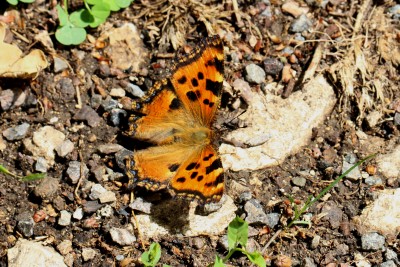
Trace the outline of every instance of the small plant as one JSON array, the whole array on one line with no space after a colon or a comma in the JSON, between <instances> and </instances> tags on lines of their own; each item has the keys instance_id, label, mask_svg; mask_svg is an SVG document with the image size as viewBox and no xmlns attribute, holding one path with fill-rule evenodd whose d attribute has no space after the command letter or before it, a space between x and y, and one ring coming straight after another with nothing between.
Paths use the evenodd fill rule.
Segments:
<instances>
[{"instance_id":1,"label":"small plant","mask_svg":"<svg viewBox=\"0 0 400 267\"><path fill-rule=\"evenodd\" d=\"M130 5L134 0L83 0L85 7L69 14L68 11L68 0L63 0L63 8L59 5L56 6L59 18L60 24L56 31L55 36L59 42L65 45L76 45L82 43L86 37L86 32L85 28L89 26L94 28L106 21L112 11L117 11Z\"/></svg>"},{"instance_id":2,"label":"small plant","mask_svg":"<svg viewBox=\"0 0 400 267\"><path fill-rule=\"evenodd\" d=\"M161 257L161 246L157 243L153 242L150 246L149 250L144 252L141 257L141 260L144 266L147 267L152 267L156 266L159 261ZM169 265L165 265L164 263L163 267L170 267Z\"/></svg>"},{"instance_id":3,"label":"small plant","mask_svg":"<svg viewBox=\"0 0 400 267\"><path fill-rule=\"evenodd\" d=\"M302 215L304 213L309 209L309 207L320 199L338 183L348 174L354 169L366 161L376 156L376 154L373 154L359 161L345 172L337 178L319 193L315 198L311 196L309 196L307 200L304 204L302 208L300 210L298 207L294 202L293 198L289 197L289 199L292 204L294 208L294 216L290 223L287 225L287 229L293 225L302 224L310 224L307 222L299 220L299 219Z\"/></svg>"},{"instance_id":4,"label":"small plant","mask_svg":"<svg viewBox=\"0 0 400 267\"><path fill-rule=\"evenodd\" d=\"M24 182L28 182L38 180L44 178L46 175L46 173L35 173L25 176L20 176L9 171L2 165L0 163L0 173L5 173L3 174L9 175L20 180Z\"/></svg>"},{"instance_id":5,"label":"small plant","mask_svg":"<svg viewBox=\"0 0 400 267\"><path fill-rule=\"evenodd\" d=\"M266 263L261 253L257 251L255 252L250 252L246 250L246 247L248 239L248 223L237 216L229 225L227 234L228 238L228 246L229 250L227 255L222 259L217 254L213 267L221 267L225 266L225 262L236 252L241 252L242 254L246 255L249 260L253 263L260 267L265 267Z\"/></svg>"},{"instance_id":6,"label":"small plant","mask_svg":"<svg viewBox=\"0 0 400 267\"><path fill-rule=\"evenodd\" d=\"M36 0L7 0L7 2L11 5L17 5L18 3L19 2L25 3L29 4L27 3L32 3Z\"/></svg>"}]
</instances>

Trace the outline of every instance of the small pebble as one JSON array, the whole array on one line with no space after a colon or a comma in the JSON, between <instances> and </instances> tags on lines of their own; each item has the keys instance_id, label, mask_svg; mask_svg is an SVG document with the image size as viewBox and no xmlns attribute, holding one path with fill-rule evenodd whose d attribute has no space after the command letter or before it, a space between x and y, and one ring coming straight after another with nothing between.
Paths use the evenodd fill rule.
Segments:
<instances>
[{"instance_id":1,"label":"small pebble","mask_svg":"<svg viewBox=\"0 0 400 267\"><path fill-rule=\"evenodd\" d=\"M113 88L110 90L110 94L111 96L120 98L125 96L125 90L121 88Z\"/></svg>"},{"instance_id":2,"label":"small pebble","mask_svg":"<svg viewBox=\"0 0 400 267\"><path fill-rule=\"evenodd\" d=\"M259 84L265 81L265 73L263 69L257 65L255 64L250 64L246 66L245 70L246 76L246 80L249 82Z\"/></svg>"},{"instance_id":3,"label":"small pebble","mask_svg":"<svg viewBox=\"0 0 400 267\"><path fill-rule=\"evenodd\" d=\"M68 168L66 172L69 179L72 184L76 184L80 178L81 175L81 162L75 161L70 161L68 165ZM82 163L83 167L83 174L82 174L85 178L88 175L89 171L89 170L86 165L87 164Z\"/></svg>"},{"instance_id":4,"label":"small pebble","mask_svg":"<svg viewBox=\"0 0 400 267\"><path fill-rule=\"evenodd\" d=\"M85 261L89 261L95 258L96 254L97 254L96 250L95 250L91 248L82 248L82 259Z\"/></svg>"},{"instance_id":5,"label":"small pebble","mask_svg":"<svg viewBox=\"0 0 400 267\"><path fill-rule=\"evenodd\" d=\"M85 213L89 213L90 214L95 212L103 206L104 205L99 204L97 200L93 201L87 201L87 202L83 204L83 210Z\"/></svg>"},{"instance_id":6,"label":"small pebble","mask_svg":"<svg viewBox=\"0 0 400 267\"><path fill-rule=\"evenodd\" d=\"M70 225L71 221L71 217L72 217L71 213L65 210L61 210L63 211L60 211L60 218L59 216L58 224L62 226L66 226Z\"/></svg>"},{"instance_id":7,"label":"small pebble","mask_svg":"<svg viewBox=\"0 0 400 267\"><path fill-rule=\"evenodd\" d=\"M35 196L43 199L47 199L55 195L59 187L59 179L50 177L45 177L45 178L40 181L40 182L35 188L33 192Z\"/></svg>"},{"instance_id":8,"label":"small pebble","mask_svg":"<svg viewBox=\"0 0 400 267\"><path fill-rule=\"evenodd\" d=\"M72 216L73 218L77 220L81 220L83 217L84 213L82 208L80 207L78 207L74 212Z\"/></svg>"},{"instance_id":9,"label":"small pebble","mask_svg":"<svg viewBox=\"0 0 400 267\"><path fill-rule=\"evenodd\" d=\"M30 124L26 123L23 123L19 125L11 128L7 128L7 129L3 131L3 136L9 141L19 140L23 139L26 135L30 127Z\"/></svg>"},{"instance_id":10,"label":"small pebble","mask_svg":"<svg viewBox=\"0 0 400 267\"><path fill-rule=\"evenodd\" d=\"M389 8L388 12L392 14L394 19L399 20L400 18L400 5L398 4L396 5L395 5L390 8Z\"/></svg>"},{"instance_id":11,"label":"small pebble","mask_svg":"<svg viewBox=\"0 0 400 267\"><path fill-rule=\"evenodd\" d=\"M142 89L138 86L134 84L130 83L128 83L125 89L128 92L134 96L140 98L142 98L145 94Z\"/></svg>"},{"instance_id":12,"label":"small pebble","mask_svg":"<svg viewBox=\"0 0 400 267\"><path fill-rule=\"evenodd\" d=\"M96 111L89 106L85 105L74 115L73 119L77 120L78 121L86 121L89 126L93 127L97 127L100 123L102 119L97 113Z\"/></svg>"},{"instance_id":13,"label":"small pebble","mask_svg":"<svg viewBox=\"0 0 400 267\"><path fill-rule=\"evenodd\" d=\"M316 267L316 264L315 264L313 259L309 257L307 257L303 259L301 266L304 267Z\"/></svg>"},{"instance_id":14,"label":"small pebble","mask_svg":"<svg viewBox=\"0 0 400 267\"><path fill-rule=\"evenodd\" d=\"M54 72L57 73L58 73L68 68L68 62L63 58L57 56L53 56L54 62Z\"/></svg>"},{"instance_id":15,"label":"small pebble","mask_svg":"<svg viewBox=\"0 0 400 267\"><path fill-rule=\"evenodd\" d=\"M122 146L118 144L112 143L108 143L110 144L103 144L98 146L97 148L100 153L105 154L112 154L117 152L124 148Z\"/></svg>"},{"instance_id":16,"label":"small pebble","mask_svg":"<svg viewBox=\"0 0 400 267\"><path fill-rule=\"evenodd\" d=\"M112 216L114 212L112 207L109 205L105 205L104 207L100 208L97 212L98 215L102 217L110 217Z\"/></svg>"},{"instance_id":17,"label":"small pebble","mask_svg":"<svg viewBox=\"0 0 400 267\"><path fill-rule=\"evenodd\" d=\"M361 173L358 167L358 166L351 171L351 172L346 175L346 178L353 181L356 181L362 178ZM354 166L354 163L348 163L347 161L343 161L342 172L343 173L350 169L350 168Z\"/></svg>"},{"instance_id":18,"label":"small pebble","mask_svg":"<svg viewBox=\"0 0 400 267\"><path fill-rule=\"evenodd\" d=\"M396 112L394 116L394 123L397 127L398 126L400 125L400 113Z\"/></svg>"},{"instance_id":19,"label":"small pebble","mask_svg":"<svg viewBox=\"0 0 400 267\"><path fill-rule=\"evenodd\" d=\"M279 75L282 70L284 66L282 62L278 59L276 58L267 58L263 61L264 71L265 71L267 75L271 75L275 76Z\"/></svg>"},{"instance_id":20,"label":"small pebble","mask_svg":"<svg viewBox=\"0 0 400 267\"><path fill-rule=\"evenodd\" d=\"M244 207L245 212L246 210L247 216L245 220L249 223L265 223L268 221L267 216L262 207L259 201L255 199L250 199L252 200L247 201Z\"/></svg>"},{"instance_id":21,"label":"small pebble","mask_svg":"<svg viewBox=\"0 0 400 267\"><path fill-rule=\"evenodd\" d=\"M111 96L107 96L107 98L103 101L101 105L104 109L105 111L109 111L113 109L118 107L118 101L111 98Z\"/></svg>"},{"instance_id":22,"label":"small pebble","mask_svg":"<svg viewBox=\"0 0 400 267\"><path fill-rule=\"evenodd\" d=\"M55 149L58 155L58 156L63 157L67 156L67 155L73 151L74 147L74 143L68 139L67 139L59 146Z\"/></svg>"},{"instance_id":23,"label":"small pebble","mask_svg":"<svg viewBox=\"0 0 400 267\"><path fill-rule=\"evenodd\" d=\"M317 235L315 235L312 240L311 243L311 247L312 249L316 249L319 245L320 244L321 236Z\"/></svg>"},{"instance_id":24,"label":"small pebble","mask_svg":"<svg viewBox=\"0 0 400 267\"><path fill-rule=\"evenodd\" d=\"M38 158L35 164L35 171L43 173L46 173L48 168L48 164L46 159L42 157L38 157Z\"/></svg>"},{"instance_id":25,"label":"small pebble","mask_svg":"<svg viewBox=\"0 0 400 267\"><path fill-rule=\"evenodd\" d=\"M127 229L112 227L110 230L110 234L113 241L120 245L124 246L127 245L131 245L136 241L136 237L129 231Z\"/></svg>"},{"instance_id":26,"label":"small pebble","mask_svg":"<svg viewBox=\"0 0 400 267\"><path fill-rule=\"evenodd\" d=\"M271 228L273 228L279 223L280 215L279 213L268 213L266 216L266 225L267 225Z\"/></svg>"},{"instance_id":27,"label":"small pebble","mask_svg":"<svg viewBox=\"0 0 400 267\"><path fill-rule=\"evenodd\" d=\"M104 204L105 203L115 202L116 201L116 197L115 193L110 191L105 191L107 192L102 193L99 198L100 203Z\"/></svg>"},{"instance_id":28,"label":"small pebble","mask_svg":"<svg viewBox=\"0 0 400 267\"><path fill-rule=\"evenodd\" d=\"M93 109L97 109L101 104L103 100L101 95L99 94L95 94L91 97L90 102L90 104Z\"/></svg>"},{"instance_id":29,"label":"small pebble","mask_svg":"<svg viewBox=\"0 0 400 267\"><path fill-rule=\"evenodd\" d=\"M19 232L23 234L23 236L27 237L31 237L33 235L33 231L35 223L33 219L31 214L28 212L24 212L16 216L17 224L17 228Z\"/></svg>"},{"instance_id":30,"label":"small pebble","mask_svg":"<svg viewBox=\"0 0 400 267\"><path fill-rule=\"evenodd\" d=\"M382 185L383 183L382 179L380 177L372 176L368 176L370 177L365 178L365 183L371 186L378 185Z\"/></svg>"},{"instance_id":31,"label":"small pebble","mask_svg":"<svg viewBox=\"0 0 400 267\"><path fill-rule=\"evenodd\" d=\"M375 232L371 232L373 233L368 233L361 236L361 245L363 250L370 251L376 251L384 248L385 241L385 237Z\"/></svg>"},{"instance_id":32,"label":"small pebble","mask_svg":"<svg viewBox=\"0 0 400 267\"><path fill-rule=\"evenodd\" d=\"M302 187L304 187L306 183L307 180L303 177L293 177L292 179L292 183L297 186Z\"/></svg>"},{"instance_id":33,"label":"small pebble","mask_svg":"<svg viewBox=\"0 0 400 267\"><path fill-rule=\"evenodd\" d=\"M61 78L56 84L55 89L56 87L57 93L59 93L61 95L64 100L73 100L75 96L76 92L76 90L73 84L73 81L69 78Z\"/></svg>"},{"instance_id":34,"label":"small pebble","mask_svg":"<svg viewBox=\"0 0 400 267\"><path fill-rule=\"evenodd\" d=\"M312 21L304 14L302 14L302 15L295 19L294 19L289 28L289 31L293 33L300 33L309 29L312 25Z\"/></svg>"},{"instance_id":35,"label":"small pebble","mask_svg":"<svg viewBox=\"0 0 400 267\"><path fill-rule=\"evenodd\" d=\"M114 126L119 126L121 124L121 120L127 117L128 115L127 111L126 111L123 109L115 108L111 110L110 119Z\"/></svg>"},{"instance_id":36,"label":"small pebble","mask_svg":"<svg viewBox=\"0 0 400 267\"><path fill-rule=\"evenodd\" d=\"M121 261L125 259L124 255L119 254L118 255L117 254L115 258L117 261Z\"/></svg>"},{"instance_id":37,"label":"small pebble","mask_svg":"<svg viewBox=\"0 0 400 267\"><path fill-rule=\"evenodd\" d=\"M393 261L391 260L384 262L379 265L379 267L396 267L399 265L395 265L397 264Z\"/></svg>"},{"instance_id":38,"label":"small pebble","mask_svg":"<svg viewBox=\"0 0 400 267\"><path fill-rule=\"evenodd\" d=\"M72 251L73 251L72 245L72 241L70 240L65 240L63 241L57 245L57 249L62 255L66 255Z\"/></svg>"},{"instance_id":39,"label":"small pebble","mask_svg":"<svg viewBox=\"0 0 400 267\"><path fill-rule=\"evenodd\" d=\"M141 198L136 198L129 206L131 209L143 212L147 214L150 214L151 212L152 203L148 202L146 202Z\"/></svg>"},{"instance_id":40,"label":"small pebble","mask_svg":"<svg viewBox=\"0 0 400 267\"><path fill-rule=\"evenodd\" d=\"M99 199L99 197L104 193L108 191L100 184L96 184L91 187L91 192L89 196L90 199L95 200Z\"/></svg>"}]
</instances>

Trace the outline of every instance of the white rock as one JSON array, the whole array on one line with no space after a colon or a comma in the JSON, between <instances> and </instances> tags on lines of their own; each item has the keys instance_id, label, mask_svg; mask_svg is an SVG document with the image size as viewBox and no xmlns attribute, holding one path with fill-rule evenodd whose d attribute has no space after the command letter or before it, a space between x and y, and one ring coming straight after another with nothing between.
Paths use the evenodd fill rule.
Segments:
<instances>
[{"instance_id":1,"label":"white rock","mask_svg":"<svg viewBox=\"0 0 400 267\"><path fill-rule=\"evenodd\" d=\"M99 198L100 203L107 203L114 202L116 201L116 197L115 193L110 191L105 191L107 192L102 193Z\"/></svg>"},{"instance_id":2,"label":"white rock","mask_svg":"<svg viewBox=\"0 0 400 267\"><path fill-rule=\"evenodd\" d=\"M136 241L136 237L129 231L126 229L113 227L113 228L110 229L110 234L113 241L121 245L131 245Z\"/></svg>"},{"instance_id":3,"label":"white rock","mask_svg":"<svg viewBox=\"0 0 400 267\"><path fill-rule=\"evenodd\" d=\"M202 235L211 236L219 235L225 232L228 225L236 216L235 212L237 208L234 204L232 198L226 195L221 199L222 203L222 207L217 211L204 216L195 214L197 204L193 201L188 208L184 201L181 203L175 200L166 201L158 207L154 203L151 215L144 214L136 215L142 235L146 238L152 238L165 235L180 233L185 236L198 236ZM156 222L171 215L171 213L174 214L174 221L166 221L161 224ZM167 229L173 229L172 233ZM168 227L163 226L167 223Z\"/></svg>"},{"instance_id":4,"label":"white rock","mask_svg":"<svg viewBox=\"0 0 400 267\"><path fill-rule=\"evenodd\" d=\"M54 164L55 154L54 152L55 148L61 145L65 139L65 135L51 126L44 126L38 130L33 133L33 138L31 139L28 138L23 140L23 143L26 149L32 153L35 158L41 156L47 159L49 164L52 165Z\"/></svg>"},{"instance_id":5,"label":"white rock","mask_svg":"<svg viewBox=\"0 0 400 267\"><path fill-rule=\"evenodd\" d=\"M84 261L88 261L93 259L96 255L97 254L96 250L95 250L91 248L82 248L82 257Z\"/></svg>"},{"instance_id":6,"label":"white rock","mask_svg":"<svg viewBox=\"0 0 400 267\"><path fill-rule=\"evenodd\" d=\"M379 155L376 160L378 165L378 167L384 176L388 178L400 178L400 145L397 145L393 150L392 152L384 155Z\"/></svg>"},{"instance_id":7,"label":"white rock","mask_svg":"<svg viewBox=\"0 0 400 267\"><path fill-rule=\"evenodd\" d=\"M59 157L64 157L73 151L74 147L74 143L68 139L63 142L62 143L60 146L56 147L56 151Z\"/></svg>"},{"instance_id":8,"label":"white rock","mask_svg":"<svg viewBox=\"0 0 400 267\"><path fill-rule=\"evenodd\" d=\"M71 217L72 217L71 213L65 210L61 210L63 211L60 211L60 217L58 221L58 224L62 226L68 226L71 222Z\"/></svg>"},{"instance_id":9,"label":"white rock","mask_svg":"<svg viewBox=\"0 0 400 267\"><path fill-rule=\"evenodd\" d=\"M264 95L262 93L246 92L248 98L252 100L248 102L249 106L247 111L238 118L249 123L246 128L240 128L228 134L226 138L230 144L225 143L221 145L219 150L222 160L225 169L230 169L234 171L247 170L256 170L280 164L287 156L298 152L301 148L309 143L312 135L312 129L322 123L326 117L332 110L336 101L335 95L331 87L321 75L305 85L302 91L295 92L287 99L282 99L281 97L270 94ZM261 138L265 142L256 146L249 145L260 143L253 141ZM268 141L264 136L269 136ZM237 144L236 146L230 145Z\"/></svg>"},{"instance_id":10,"label":"white rock","mask_svg":"<svg viewBox=\"0 0 400 267\"><path fill-rule=\"evenodd\" d=\"M91 189L91 192L89 196L91 198L89 199L96 200L104 193L108 191L100 184L94 184Z\"/></svg>"},{"instance_id":11,"label":"white rock","mask_svg":"<svg viewBox=\"0 0 400 267\"><path fill-rule=\"evenodd\" d=\"M33 241L29 241L24 239L19 239L14 247L10 248L7 253L8 259L8 267L19 267L23 266L38 267L44 267L42 266L51 267L67 267L63 261L63 257L52 248L44 246L41 244Z\"/></svg>"},{"instance_id":12,"label":"white rock","mask_svg":"<svg viewBox=\"0 0 400 267\"><path fill-rule=\"evenodd\" d=\"M112 88L110 91L110 95L114 97L124 97L126 92L125 91L124 89L120 88Z\"/></svg>"},{"instance_id":13,"label":"white rock","mask_svg":"<svg viewBox=\"0 0 400 267\"><path fill-rule=\"evenodd\" d=\"M83 214L83 209L80 207L78 207L74 212L72 216L73 216L73 218L77 220L81 220L83 218L84 212Z\"/></svg>"},{"instance_id":14,"label":"white rock","mask_svg":"<svg viewBox=\"0 0 400 267\"><path fill-rule=\"evenodd\" d=\"M369 205L363 210L361 215L354 218L353 219L362 233L376 231L384 235L390 235L395 236L400 233L400 188L395 189L389 189L380 191L376 191L377 196L372 204Z\"/></svg>"}]
</instances>

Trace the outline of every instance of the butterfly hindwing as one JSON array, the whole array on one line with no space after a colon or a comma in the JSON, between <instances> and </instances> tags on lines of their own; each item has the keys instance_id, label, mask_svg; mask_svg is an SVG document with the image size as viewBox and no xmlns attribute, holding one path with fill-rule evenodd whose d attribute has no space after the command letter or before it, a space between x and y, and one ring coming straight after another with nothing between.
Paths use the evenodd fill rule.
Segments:
<instances>
[{"instance_id":1,"label":"butterfly hindwing","mask_svg":"<svg viewBox=\"0 0 400 267\"><path fill-rule=\"evenodd\" d=\"M197 198L203 201L218 201L222 196L224 188L224 175L221 161L212 145L208 145L200 151L196 151L183 162L172 180L170 186L178 196L183 196L191 198Z\"/></svg>"}]
</instances>

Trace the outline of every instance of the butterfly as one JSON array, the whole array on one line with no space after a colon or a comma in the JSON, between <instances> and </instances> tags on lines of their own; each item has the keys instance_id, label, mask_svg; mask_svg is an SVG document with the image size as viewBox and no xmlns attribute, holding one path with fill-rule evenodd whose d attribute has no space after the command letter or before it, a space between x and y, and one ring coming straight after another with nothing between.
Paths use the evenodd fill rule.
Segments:
<instances>
[{"instance_id":1,"label":"butterfly","mask_svg":"<svg viewBox=\"0 0 400 267\"><path fill-rule=\"evenodd\" d=\"M153 191L168 188L174 195L191 199L197 199L201 202L218 202L222 196L224 188L224 173L221 161L213 144L215 136L212 126L220 102L222 89L224 68L224 57L222 41L219 36L204 38L189 54L178 57L172 68L170 77L157 81L154 85L142 99L132 103L132 109L140 115L132 115L129 119L129 133L134 139L144 141L151 144L148 148L134 151L126 161L128 177L132 179L136 185L141 186Z\"/></svg>"}]
</instances>

